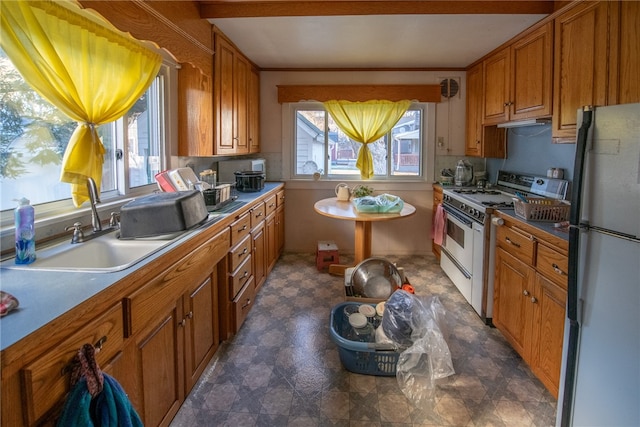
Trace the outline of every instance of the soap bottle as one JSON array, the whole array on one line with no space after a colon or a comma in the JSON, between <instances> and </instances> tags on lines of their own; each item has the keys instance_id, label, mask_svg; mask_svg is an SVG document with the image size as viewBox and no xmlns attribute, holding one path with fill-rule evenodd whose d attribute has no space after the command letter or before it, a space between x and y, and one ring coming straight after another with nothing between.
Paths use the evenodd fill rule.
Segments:
<instances>
[{"instance_id":1,"label":"soap bottle","mask_svg":"<svg viewBox=\"0 0 640 427\"><path fill-rule=\"evenodd\" d=\"M36 258L35 245L34 209L29 200L24 197L18 201L18 206L15 210L15 241L16 249L15 264L28 264L34 262Z\"/></svg>"}]
</instances>

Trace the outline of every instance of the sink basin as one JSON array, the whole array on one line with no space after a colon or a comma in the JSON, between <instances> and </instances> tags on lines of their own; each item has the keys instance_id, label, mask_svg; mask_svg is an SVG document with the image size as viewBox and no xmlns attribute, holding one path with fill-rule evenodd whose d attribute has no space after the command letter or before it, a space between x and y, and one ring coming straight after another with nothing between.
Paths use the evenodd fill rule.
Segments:
<instances>
[{"instance_id":1,"label":"sink basin","mask_svg":"<svg viewBox=\"0 0 640 427\"><path fill-rule=\"evenodd\" d=\"M9 269L88 272L97 273L105 273L123 270L132 266L159 251L187 233L201 228L219 220L224 216L210 215L204 222L189 230L147 238L126 239L120 240L116 229L83 242L74 244L69 243L70 239L60 244L36 251L36 261L26 265L15 265L13 259L3 262L0 266Z\"/></svg>"},{"instance_id":2,"label":"sink basin","mask_svg":"<svg viewBox=\"0 0 640 427\"><path fill-rule=\"evenodd\" d=\"M48 248L36 251L36 261L26 265L19 265L11 264L13 260L8 261L3 267L13 269L38 270L75 271L100 272L111 272L123 270L139 262L173 242L179 235L166 235L161 238L130 240L120 240L117 236L117 230L113 231L81 243L72 244L67 242Z\"/></svg>"}]
</instances>

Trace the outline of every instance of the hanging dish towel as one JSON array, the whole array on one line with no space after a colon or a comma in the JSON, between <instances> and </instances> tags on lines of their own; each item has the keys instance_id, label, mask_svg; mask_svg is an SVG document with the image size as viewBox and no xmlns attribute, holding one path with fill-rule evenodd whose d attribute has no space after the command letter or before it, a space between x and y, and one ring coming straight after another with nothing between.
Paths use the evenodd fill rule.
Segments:
<instances>
[{"instance_id":1,"label":"hanging dish towel","mask_svg":"<svg viewBox=\"0 0 640 427\"><path fill-rule=\"evenodd\" d=\"M65 403L62 414L58 422L58 427L91 427L95 426L108 427L142 427L143 425L139 417L119 383L109 375L102 373L95 360L95 348L89 344L85 344L74 359L74 370L71 375L72 388Z\"/></svg>"},{"instance_id":2,"label":"hanging dish towel","mask_svg":"<svg viewBox=\"0 0 640 427\"><path fill-rule=\"evenodd\" d=\"M438 204L436 210L434 219L433 224L432 234L434 243L440 246L442 245L446 237L446 212L443 207L442 204Z\"/></svg>"}]
</instances>

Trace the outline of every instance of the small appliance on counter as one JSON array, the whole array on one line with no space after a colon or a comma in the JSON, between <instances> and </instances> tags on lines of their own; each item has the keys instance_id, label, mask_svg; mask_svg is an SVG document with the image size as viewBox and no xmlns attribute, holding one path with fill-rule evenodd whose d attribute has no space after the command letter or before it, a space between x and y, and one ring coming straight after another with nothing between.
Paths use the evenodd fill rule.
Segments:
<instances>
[{"instance_id":1,"label":"small appliance on counter","mask_svg":"<svg viewBox=\"0 0 640 427\"><path fill-rule=\"evenodd\" d=\"M234 172L236 184L236 189L240 192L258 192L264 189L265 174L263 172L255 171L237 171Z\"/></svg>"},{"instance_id":2,"label":"small appliance on counter","mask_svg":"<svg viewBox=\"0 0 640 427\"><path fill-rule=\"evenodd\" d=\"M245 159L233 159L218 162L218 178L220 182L235 182L235 172L249 171L254 172L260 172L266 176L266 163L265 159L259 158L249 158Z\"/></svg>"},{"instance_id":3,"label":"small appliance on counter","mask_svg":"<svg viewBox=\"0 0 640 427\"><path fill-rule=\"evenodd\" d=\"M456 186L470 186L473 181L473 167L468 161L464 160L459 160L456 167L455 173L454 182Z\"/></svg>"}]
</instances>

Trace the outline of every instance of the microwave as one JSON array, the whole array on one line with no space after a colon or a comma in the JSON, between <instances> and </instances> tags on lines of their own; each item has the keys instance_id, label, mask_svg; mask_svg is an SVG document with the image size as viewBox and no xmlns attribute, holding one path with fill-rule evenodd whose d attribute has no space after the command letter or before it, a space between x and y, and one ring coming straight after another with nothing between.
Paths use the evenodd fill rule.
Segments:
<instances>
[{"instance_id":1,"label":"microwave","mask_svg":"<svg viewBox=\"0 0 640 427\"><path fill-rule=\"evenodd\" d=\"M266 175L266 160L261 158L257 159L235 159L218 162L218 181L224 183L236 182L234 172L239 171L245 171L262 172Z\"/></svg>"}]
</instances>

